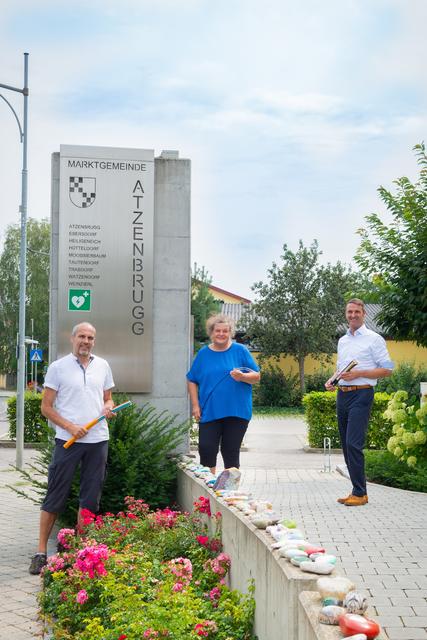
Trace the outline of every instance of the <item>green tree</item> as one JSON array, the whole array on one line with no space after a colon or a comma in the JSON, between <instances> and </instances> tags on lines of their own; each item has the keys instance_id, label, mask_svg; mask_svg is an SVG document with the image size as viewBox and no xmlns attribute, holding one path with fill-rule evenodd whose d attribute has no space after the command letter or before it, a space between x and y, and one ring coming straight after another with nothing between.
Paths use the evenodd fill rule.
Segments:
<instances>
[{"instance_id":1,"label":"green tree","mask_svg":"<svg viewBox=\"0 0 427 640\"><path fill-rule=\"evenodd\" d=\"M381 186L378 191L392 218L389 224L384 223L377 214L373 213L366 217L367 227L359 230L362 240L355 258L358 265L368 274L372 274L376 285L380 288L382 309L377 318L387 333L397 339L415 340L419 345L427 346L427 158L424 144L418 144L414 148L420 170L419 179L414 184L405 176L393 182L397 188L394 194Z\"/></svg>"},{"instance_id":2,"label":"green tree","mask_svg":"<svg viewBox=\"0 0 427 640\"><path fill-rule=\"evenodd\" d=\"M268 281L255 283L252 288L256 293L257 299L251 309L245 316L243 322L246 326L246 333L262 352L262 358L273 356L278 359L282 353L293 356L298 361L300 387L303 394L305 387L304 361L308 355L320 360L326 355L336 352L338 326L344 322L345 292L353 288L356 276L346 267L340 263L323 266L319 264L320 251L316 240L307 249L300 240L298 251L294 253L284 245L280 265L274 262L268 273Z\"/></svg>"},{"instance_id":3,"label":"green tree","mask_svg":"<svg viewBox=\"0 0 427 640\"><path fill-rule=\"evenodd\" d=\"M39 342L39 346L47 355L49 323L49 272L50 226L47 220L39 221L29 217L27 225L27 272L26 295L26 335L31 335L31 319L34 319L34 336ZM19 314L19 273L20 225L11 225L7 228L3 249L0 258L0 371L11 374L16 373L16 342L18 330Z\"/></svg>"},{"instance_id":4,"label":"green tree","mask_svg":"<svg viewBox=\"0 0 427 640\"><path fill-rule=\"evenodd\" d=\"M382 296L381 288L377 285L375 276L371 277L359 272L352 288L345 296L346 300L353 298L363 299L366 304L381 304L382 300L381 294Z\"/></svg>"},{"instance_id":5,"label":"green tree","mask_svg":"<svg viewBox=\"0 0 427 640\"><path fill-rule=\"evenodd\" d=\"M206 333L205 324L208 317L220 311L220 304L213 296L209 289L212 279L204 267L199 267L195 262L192 275L191 302L191 313L194 318L194 335L195 347L206 340L207 335Z\"/></svg>"}]
</instances>

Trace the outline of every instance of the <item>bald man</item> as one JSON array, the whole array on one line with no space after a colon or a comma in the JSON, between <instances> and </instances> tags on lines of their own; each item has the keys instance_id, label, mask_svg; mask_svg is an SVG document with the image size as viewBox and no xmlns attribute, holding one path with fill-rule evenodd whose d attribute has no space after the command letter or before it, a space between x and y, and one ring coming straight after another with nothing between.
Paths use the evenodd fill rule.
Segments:
<instances>
[{"instance_id":1,"label":"bald man","mask_svg":"<svg viewBox=\"0 0 427 640\"><path fill-rule=\"evenodd\" d=\"M52 363L46 372L41 409L42 413L55 427L56 433L54 451L48 474L48 487L46 496L41 507L38 552L32 557L29 572L34 575L39 574L47 561L47 543L58 514L64 510L77 466L81 467L78 525L81 526L81 509L88 509L94 513L98 511L106 469L109 433L106 419L99 422L89 431L84 430L84 425L101 415L112 417L111 409L113 408L112 389L114 385L111 370L106 360L92 354L92 350L95 344L96 330L90 323L80 323L73 328L71 337L72 353ZM76 439L76 444L65 450L63 444L73 435Z\"/></svg>"}]
</instances>

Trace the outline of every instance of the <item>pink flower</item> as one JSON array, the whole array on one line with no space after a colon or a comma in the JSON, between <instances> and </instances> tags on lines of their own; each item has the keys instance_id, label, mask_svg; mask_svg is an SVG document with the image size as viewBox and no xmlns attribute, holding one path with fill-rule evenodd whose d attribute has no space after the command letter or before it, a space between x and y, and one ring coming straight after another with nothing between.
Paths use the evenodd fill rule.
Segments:
<instances>
[{"instance_id":1,"label":"pink flower","mask_svg":"<svg viewBox=\"0 0 427 640\"><path fill-rule=\"evenodd\" d=\"M88 600L88 596L86 590L82 589L77 593L76 598L77 603L82 605L83 604Z\"/></svg>"},{"instance_id":2,"label":"pink flower","mask_svg":"<svg viewBox=\"0 0 427 640\"><path fill-rule=\"evenodd\" d=\"M157 510L154 515L154 525L165 528L171 528L175 525L177 517L180 515L180 512L172 510L168 508L161 510Z\"/></svg>"},{"instance_id":3,"label":"pink flower","mask_svg":"<svg viewBox=\"0 0 427 640\"><path fill-rule=\"evenodd\" d=\"M148 628L148 629L144 631L143 636L145 638L151 639L154 638L158 637L159 635L158 631L155 630L151 628Z\"/></svg>"},{"instance_id":4,"label":"pink flower","mask_svg":"<svg viewBox=\"0 0 427 640\"><path fill-rule=\"evenodd\" d=\"M212 602L216 602L220 598L221 594L221 592L219 588L217 587L215 587L210 591L209 596Z\"/></svg>"},{"instance_id":5,"label":"pink flower","mask_svg":"<svg viewBox=\"0 0 427 640\"><path fill-rule=\"evenodd\" d=\"M207 561L204 566L210 569L221 578L225 576L230 566L231 562L230 556L225 553L221 553L215 558Z\"/></svg>"},{"instance_id":6,"label":"pink flower","mask_svg":"<svg viewBox=\"0 0 427 640\"><path fill-rule=\"evenodd\" d=\"M125 640L127 639L127 635L123 634L121 634L118 638L118 640Z\"/></svg>"},{"instance_id":7,"label":"pink flower","mask_svg":"<svg viewBox=\"0 0 427 640\"><path fill-rule=\"evenodd\" d=\"M203 496L200 496L193 504L195 511L207 514L210 518L211 514L211 511L210 506L209 499Z\"/></svg>"},{"instance_id":8,"label":"pink flower","mask_svg":"<svg viewBox=\"0 0 427 640\"><path fill-rule=\"evenodd\" d=\"M191 582L192 578L192 565L191 561L187 558L180 557L172 560L167 563L167 570L172 574L176 576L177 580L176 582L186 586Z\"/></svg>"},{"instance_id":9,"label":"pink flower","mask_svg":"<svg viewBox=\"0 0 427 640\"><path fill-rule=\"evenodd\" d=\"M88 546L78 552L76 561L74 565L74 568L89 576L89 578L94 578L95 575L102 576L108 575L107 574L103 561L108 559L109 555L108 547L104 544Z\"/></svg>"},{"instance_id":10,"label":"pink flower","mask_svg":"<svg viewBox=\"0 0 427 640\"><path fill-rule=\"evenodd\" d=\"M172 590L175 592L179 592L183 590L183 583L179 582L176 582L172 588Z\"/></svg>"},{"instance_id":11,"label":"pink flower","mask_svg":"<svg viewBox=\"0 0 427 640\"><path fill-rule=\"evenodd\" d=\"M215 622L211 620L205 620L201 623L199 623L195 625L194 630L198 636L200 636L207 637L211 631L216 633L217 629L217 626Z\"/></svg>"},{"instance_id":12,"label":"pink flower","mask_svg":"<svg viewBox=\"0 0 427 640\"><path fill-rule=\"evenodd\" d=\"M75 529L65 528L63 528L58 532L57 536L57 540L60 545L65 549L70 549L71 545L69 544L70 540L70 538L75 536Z\"/></svg>"},{"instance_id":13,"label":"pink flower","mask_svg":"<svg viewBox=\"0 0 427 640\"><path fill-rule=\"evenodd\" d=\"M222 546L222 544L221 540L217 538L213 538L210 542L209 546L210 550L214 552L218 552L221 550Z\"/></svg>"},{"instance_id":14,"label":"pink flower","mask_svg":"<svg viewBox=\"0 0 427 640\"><path fill-rule=\"evenodd\" d=\"M88 525L92 523L95 519L96 518L95 514L90 511L90 510L83 508L80 512L81 520L82 518L83 525Z\"/></svg>"},{"instance_id":15,"label":"pink flower","mask_svg":"<svg viewBox=\"0 0 427 640\"><path fill-rule=\"evenodd\" d=\"M127 507L128 511L135 513L145 514L149 511L149 506L144 501L140 499L136 499L131 496L126 496L124 500L125 504Z\"/></svg>"},{"instance_id":16,"label":"pink flower","mask_svg":"<svg viewBox=\"0 0 427 640\"><path fill-rule=\"evenodd\" d=\"M209 537L207 536L200 535L196 537L196 538L200 545L205 546L207 546L209 542Z\"/></svg>"},{"instance_id":17,"label":"pink flower","mask_svg":"<svg viewBox=\"0 0 427 640\"><path fill-rule=\"evenodd\" d=\"M57 555L53 555L48 558L48 562L46 566L46 571L49 571L53 573L61 570L64 569L65 565L65 560L64 558Z\"/></svg>"},{"instance_id":18,"label":"pink flower","mask_svg":"<svg viewBox=\"0 0 427 640\"><path fill-rule=\"evenodd\" d=\"M64 602L68 600L68 596L66 592L64 591L63 590L60 594L60 599L63 603Z\"/></svg>"}]
</instances>

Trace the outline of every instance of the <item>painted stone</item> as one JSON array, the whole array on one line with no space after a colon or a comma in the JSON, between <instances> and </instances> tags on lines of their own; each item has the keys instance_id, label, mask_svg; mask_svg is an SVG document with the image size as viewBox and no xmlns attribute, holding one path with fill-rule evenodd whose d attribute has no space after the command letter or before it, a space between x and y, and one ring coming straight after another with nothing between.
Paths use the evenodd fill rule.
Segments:
<instances>
[{"instance_id":1,"label":"painted stone","mask_svg":"<svg viewBox=\"0 0 427 640\"><path fill-rule=\"evenodd\" d=\"M325 553L325 549L321 547L315 546L309 546L304 549L309 556L315 553Z\"/></svg>"},{"instance_id":2,"label":"painted stone","mask_svg":"<svg viewBox=\"0 0 427 640\"><path fill-rule=\"evenodd\" d=\"M281 555L286 558L288 559L292 559L294 557L304 557L308 560L308 556L305 552L295 548L294 549L290 548L292 549L286 549Z\"/></svg>"},{"instance_id":3,"label":"painted stone","mask_svg":"<svg viewBox=\"0 0 427 640\"><path fill-rule=\"evenodd\" d=\"M293 530L285 534L285 537L290 540L299 539L297 540L302 540L304 536L303 537L303 533L300 530L296 529Z\"/></svg>"},{"instance_id":4,"label":"painted stone","mask_svg":"<svg viewBox=\"0 0 427 640\"><path fill-rule=\"evenodd\" d=\"M214 490L221 490L236 491L239 486L241 475L240 470L234 467L230 467L232 468L225 469L219 474L216 482L214 486Z\"/></svg>"},{"instance_id":5,"label":"painted stone","mask_svg":"<svg viewBox=\"0 0 427 640\"><path fill-rule=\"evenodd\" d=\"M268 533L277 541L284 537L286 535L287 531L287 530L284 526L279 523L280 524L274 525L270 525L266 528L266 532Z\"/></svg>"},{"instance_id":6,"label":"painted stone","mask_svg":"<svg viewBox=\"0 0 427 640\"><path fill-rule=\"evenodd\" d=\"M281 540L277 542L272 544L271 547L274 549L281 549L285 550L291 548L296 548L302 550L300 545L300 541L298 540L288 541L290 540Z\"/></svg>"},{"instance_id":7,"label":"painted stone","mask_svg":"<svg viewBox=\"0 0 427 640\"><path fill-rule=\"evenodd\" d=\"M357 614L346 613L340 617L339 622L340 629L344 635L348 635L360 633L366 634L367 640L372 640L378 636L380 632L380 627L376 621Z\"/></svg>"},{"instance_id":8,"label":"painted stone","mask_svg":"<svg viewBox=\"0 0 427 640\"><path fill-rule=\"evenodd\" d=\"M337 576L335 577L329 577L319 578L317 581L317 587L322 599L329 597L333 597L343 601L347 593L355 590L355 586L353 582L347 578L342 576Z\"/></svg>"},{"instance_id":9,"label":"painted stone","mask_svg":"<svg viewBox=\"0 0 427 640\"><path fill-rule=\"evenodd\" d=\"M322 624L338 625L339 617L345 613L345 609L343 607L335 605L328 605L323 607L319 613L319 622L324 623Z\"/></svg>"},{"instance_id":10,"label":"painted stone","mask_svg":"<svg viewBox=\"0 0 427 640\"><path fill-rule=\"evenodd\" d=\"M314 547L313 543L303 540L297 542L299 542L298 547L301 549L307 552L308 553L307 549L308 550L311 550L311 554L315 552L312 550Z\"/></svg>"},{"instance_id":11,"label":"painted stone","mask_svg":"<svg viewBox=\"0 0 427 640\"><path fill-rule=\"evenodd\" d=\"M250 504L251 508L258 512L262 512L267 511L272 509L272 503L267 501L256 500L252 500Z\"/></svg>"},{"instance_id":12,"label":"painted stone","mask_svg":"<svg viewBox=\"0 0 427 640\"><path fill-rule=\"evenodd\" d=\"M293 529L297 527L297 525L295 521L291 519L285 519L280 522L288 529Z\"/></svg>"},{"instance_id":13,"label":"painted stone","mask_svg":"<svg viewBox=\"0 0 427 640\"><path fill-rule=\"evenodd\" d=\"M318 574L322 575L326 575L330 574L334 570L334 566L332 564L319 562L315 562L308 560L300 563L300 568L304 571Z\"/></svg>"},{"instance_id":14,"label":"painted stone","mask_svg":"<svg viewBox=\"0 0 427 640\"><path fill-rule=\"evenodd\" d=\"M291 558L290 561L294 566L298 566L301 567L301 563L304 563L302 562L313 564L308 558L307 556L300 556L298 555Z\"/></svg>"},{"instance_id":15,"label":"painted stone","mask_svg":"<svg viewBox=\"0 0 427 640\"><path fill-rule=\"evenodd\" d=\"M323 606L334 605L342 607L343 605L343 601L336 598L330 597L326 598L322 601Z\"/></svg>"},{"instance_id":16,"label":"painted stone","mask_svg":"<svg viewBox=\"0 0 427 640\"><path fill-rule=\"evenodd\" d=\"M367 599L365 595L356 591L350 591L345 597L342 605L346 608L348 613L357 614L363 614L367 610L368 604Z\"/></svg>"},{"instance_id":17,"label":"painted stone","mask_svg":"<svg viewBox=\"0 0 427 640\"><path fill-rule=\"evenodd\" d=\"M336 564L336 557L332 555L328 554L313 554L309 556L311 560L323 562L327 562L334 565ZM315 556L314 558L312 557Z\"/></svg>"},{"instance_id":18,"label":"painted stone","mask_svg":"<svg viewBox=\"0 0 427 640\"><path fill-rule=\"evenodd\" d=\"M262 514L261 514L256 513L251 516L250 515L250 520L255 527L259 529L266 529L266 528L270 523L268 517Z\"/></svg>"},{"instance_id":19,"label":"painted stone","mask_svg":"<svg viewBox=\"0 0 427 640\"><path fill-rule=\"evenodd\" d=\"M275 547L277 549L282 548L286 549L287 548L299 548L299 541L289 541L286 539L280 539L279 541L275 542L272 543L271 546L274 550Z\"/></svg>"}]
</instances>

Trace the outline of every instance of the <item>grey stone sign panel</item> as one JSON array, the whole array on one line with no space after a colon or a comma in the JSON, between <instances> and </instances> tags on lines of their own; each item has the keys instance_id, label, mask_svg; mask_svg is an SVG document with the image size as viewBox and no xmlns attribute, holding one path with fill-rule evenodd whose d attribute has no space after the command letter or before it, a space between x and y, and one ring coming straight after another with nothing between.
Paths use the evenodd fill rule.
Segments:
<instances>
[{"instance_id":1,"label":"grey stone sign panel","mask_svg":"<svg viewBox=\"0 0 427 640\"><path fill-rule=\"evenodd\" d=\"M128 392L150 392L152 388L152 353L154 188L154 150L60 145L59 213L58 228L58 332L57 357L70 351L69 337L71 326L87 320L97 328L97 342L95 351L108 360L112 368L117 389Z\"/></svg>"}]
</instances>

